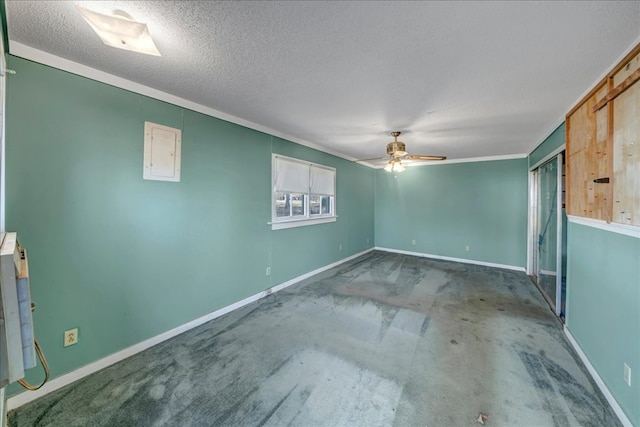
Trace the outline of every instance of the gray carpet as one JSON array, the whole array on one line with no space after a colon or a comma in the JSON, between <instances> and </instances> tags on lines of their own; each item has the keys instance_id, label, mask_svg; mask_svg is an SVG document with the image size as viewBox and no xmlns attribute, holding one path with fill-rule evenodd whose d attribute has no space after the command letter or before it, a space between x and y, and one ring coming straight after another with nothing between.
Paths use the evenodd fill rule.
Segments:
<instances>
[{"instance_id":1,"label":"gray carpet","mask_svg":"<svg viewBox=\"0 0 640 427\"><path fill-rule=\"evenodd\" d=\"M474 426L479 413L488 414L487 426L619 426L617 418L566 341L560 324L524 273L380 252L373 252L194 329L11 412L9 426L422 426Z\"/></svg>"}]
</instances>

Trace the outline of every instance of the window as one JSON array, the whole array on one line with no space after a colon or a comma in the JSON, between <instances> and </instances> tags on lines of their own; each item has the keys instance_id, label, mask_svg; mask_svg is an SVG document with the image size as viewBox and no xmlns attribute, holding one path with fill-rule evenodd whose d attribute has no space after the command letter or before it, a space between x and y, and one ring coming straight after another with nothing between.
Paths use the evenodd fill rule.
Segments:
<instances>
[{"instance_id":1,"label":"window","mask_svg":"<svg viewBox=\"0 0 640 427\"><path fill-rule=\"evenodd\" d=\"M272 166L273 193L272 198L273 207L272 212L272 230L336 221L335 190L336 172L334 168L274 154Z\"/></svg>"}]
</instances>

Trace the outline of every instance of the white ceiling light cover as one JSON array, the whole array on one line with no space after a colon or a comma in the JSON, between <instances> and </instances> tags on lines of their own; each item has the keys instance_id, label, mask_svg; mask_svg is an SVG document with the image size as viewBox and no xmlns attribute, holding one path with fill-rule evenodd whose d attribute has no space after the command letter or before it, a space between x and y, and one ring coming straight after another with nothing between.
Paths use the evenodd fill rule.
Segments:
<instances>
[{"instance_id":1,"label":"white ceiling light cover","mask_svg":"<svg viewBox=\"0 0 640 427\"><path fill-rule=\"evenodd\" d=\"M135 21L131 16L122 11L114 11L112 16L92 11L81 6L75 5L83 17L98 35L104 44L117 48L140 53L156 56L161 56L152 39L150 33L146 24Z\"/></svg>"}]
</instances>

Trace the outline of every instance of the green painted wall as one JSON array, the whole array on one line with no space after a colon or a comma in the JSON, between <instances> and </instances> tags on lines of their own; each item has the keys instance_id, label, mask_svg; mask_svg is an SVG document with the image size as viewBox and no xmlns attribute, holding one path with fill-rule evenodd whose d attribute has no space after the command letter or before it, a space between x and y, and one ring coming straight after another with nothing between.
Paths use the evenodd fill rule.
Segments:
<instances>
[{"instance_id":1,"label":"green painted wall","mask_svg":"<svg viewBox=\"0 0 640 427\"><path fill-rule=\"evenodd\" d=\"M20 242L29 250L32 297L38 307L34 314L35 330L55 377L240 300L282 282L374 246L374 170L266 134L9 55L9 67L17 72L7 80L6 139L6 204L7 230L18 231ZM272 232L267 223L271 218L271 152L302 158L337 168L337 222ZM182 129L182 182L176 183L142 180L143 121L150 121ZM79 345L62 347L63 330L79 326ZM42 372L34 368L26 378L36 383ZM272 266L272 276L265 277L266 266ZM12 386L10 393L22 390Z\"/></svg>"},{"instance_id":2,"label":"green painted wall","mask_svg":"<svg viewBox=\"0 0 640 427\"><path fill-rule=\"evenodd\" d=\"M529 155L528 159L529 163L529 167L533 166L545 157L564 144L566 136L565 133L565 123L563 122L559 127L554 130L551 135L550 135Z\"/></svg>"},{"instance_id":3,"label":"green painted wall","mask_svg":"<svg viewBox=\"0 0 640 427\"><path fill-rule=\"evenodd\" d=\"M272 276L275 284L314 270L321 266L332 263L349 255L363 251L373 246L374 236L373 196L374 192L374 170L366 167L354 167L354 163L343 159L277 138L273 138L273 152L280 154L338 168L336 185L337 197L336 203L338 216L337 222L299 228L273 231L273 254L287 254L272 259Z\"/></svg>"},{"instance_id":4,"label":"green painted wall","mask_svg":"<svg viewBox=\"0 0 640 427\"><path fill-rule=\"evenodd\" d=\"M608 388L633 424L640 426L640 239L569 222L568 237L568 265L567 308L566 325ZM623 365L626 361L631 368L631 388L623 381Z\"/></svg>"},{"instance_id":5,"label":"green painted wall","mask_svg":"<svg viewBox=\"0 0 640 427\"><path fill-rule=\"evenodd\" d=\"M380 170L376 171L375 230L376 246L380 247L522 267L526 267L527 225L527 159L521 159L454 164L439 164L408 168L405 172L396 175ZM470 252L465 251L466 245L470 246Z\"/></svg>"}]
</instances>

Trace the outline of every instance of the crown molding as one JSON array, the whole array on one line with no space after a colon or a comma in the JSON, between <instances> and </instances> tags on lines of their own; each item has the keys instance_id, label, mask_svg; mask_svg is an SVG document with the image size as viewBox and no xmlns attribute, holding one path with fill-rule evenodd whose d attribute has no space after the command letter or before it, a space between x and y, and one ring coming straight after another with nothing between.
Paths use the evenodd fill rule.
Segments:
<instances>
[{"instance_id":1,"label":"crown molding","mask_svg":"<svg viewBox=\"0 0 640 427\"><path fill-rule=\"evenodd\" d=\"M178 106L251 129L280 138L350 161L355 161L356 159L343 153L327 148L317 144L229 114L157 89L75 62L31 47L10 39L10 48L9 53L14 56L38 63L96 81ZM360 163L367 166L372 167L368 164Z\"/></svg>"}]
</instances>

